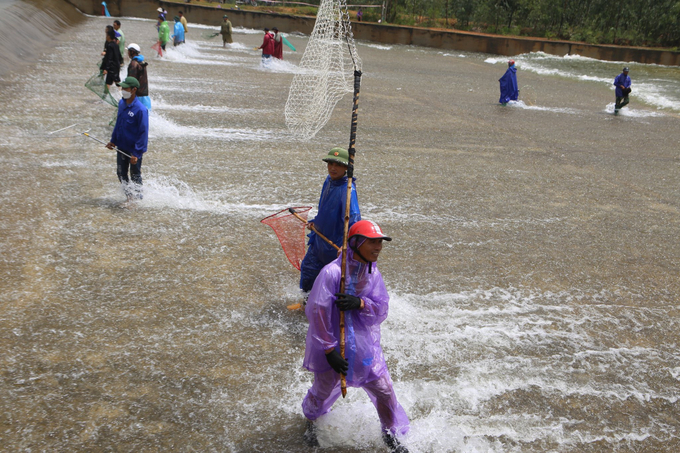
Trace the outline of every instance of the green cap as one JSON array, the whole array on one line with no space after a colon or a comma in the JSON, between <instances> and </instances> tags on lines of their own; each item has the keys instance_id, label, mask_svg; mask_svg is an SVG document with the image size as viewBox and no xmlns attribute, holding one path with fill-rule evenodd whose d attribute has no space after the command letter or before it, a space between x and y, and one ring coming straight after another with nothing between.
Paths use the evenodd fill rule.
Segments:
<instances>
[{"instance_id":1,"label":"green cap","mask_svg":"<svg viewBox=\"0 0 680 453\"><path fill-rule=\"evenodd\" d=\"M226 15L224 15L223 18L225 18L225 19L229 17Z\"/></svg>"},{"instance_id":2,"label":"green cap","mask_svg":"<svg viewBox=\"0 0 680 453\"><path fill-rule=\"evenodd\" d=\"M322 159L325 162L336 162L346 166L348 166L349 154L347 150L342 148L334 148L329 151L326 157Z\"/></svg>"},{"instance_id":3,"label":"green cap","mask_svg":"<svg viewBox=\"0 0 680 453\"><path fill-rule=\"evenodd\" d=\"M124 81L120 83L115 84L123 88L131 88L129 87L139 88L140 86L139 82L136 78L132 77L126 77Z\"/></svg>"}]
</instances>

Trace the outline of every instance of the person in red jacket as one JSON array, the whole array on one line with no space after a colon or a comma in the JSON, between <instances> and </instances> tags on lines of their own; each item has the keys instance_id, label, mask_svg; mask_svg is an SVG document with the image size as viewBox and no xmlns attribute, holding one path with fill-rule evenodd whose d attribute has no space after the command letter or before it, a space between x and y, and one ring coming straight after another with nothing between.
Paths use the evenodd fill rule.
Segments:
<instances>
[{"instance_id":1,"label":"person in red jacket","mask_svg":"<svg viewBox=\"0 0 680 453\"><path fill-rule=\"evenodd\" d=\"M262 49L262 60L263 64L267 64L269 60L274 52L274 41L273 37L269 32L269 28L264 28L264 33L263 44L256 49Z\"/></svg>"}]
</instances>

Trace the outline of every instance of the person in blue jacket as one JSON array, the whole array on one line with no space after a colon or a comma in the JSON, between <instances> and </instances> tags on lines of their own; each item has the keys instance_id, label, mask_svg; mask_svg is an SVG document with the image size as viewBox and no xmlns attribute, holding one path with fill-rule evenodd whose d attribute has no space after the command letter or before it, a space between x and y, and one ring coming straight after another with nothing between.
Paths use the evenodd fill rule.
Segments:
<instances>
[{"instance_id":1,"label":"person in blue jacket","mask_svg":"<svg viewBox=\"0 0 680 453\"><path fill-rule=\"evenodd\" d=\"M135 95L140 86L138 80L133 77L128 77L120 83L122 98L119 102L117 118L111 138L106 147L112 150L116 147L132 157L128 157L117 152L117 174L129 201L135 196L141 199L142 174L141 170L143 154L147 151L148 139L148 110ZM132 188L130 184L130 178L132 182ZM128 169L130 174L128 178Z\"/></svg>"},{"instance_id":2,"label":"person in blue jacket","mask_svg":"<svg viewBox=\"0 0 680 453\"><path fill-rule=\"evenodd\" d=\"M517 71L514 60L508 60L508 68L503 76L499 79L500 85L500 96L499 103L506 105L510 100L517 101L518 99L519 91L517 82L516 71Z\"/></svg>"},{"instance_id":3,"label":"person in blue jacket","mask_svg":"<svg viewBox=\"0 0 680 453\"><path fill-rule=\"evenodd\" d=\"M344 230L344 221L347 191L347 172L349 155L347 149L333 148L323 160L327 163L328 175L323 185L319 201L318 212L315 218L307 222L311 230L311 224L322 234L339 246L342 245ZM308 236L308 248L305 256L301 264L300 288L307 293L311 290L315 280L322 268L337 258L338 251L312 231ZM349 227L361 219L355 184L352 180Z\"/></svg>"},{"instance_id":4,"label":"person in blue jacket","mask_svg":"<svg viewBox=\"0 0 680 453\"><path fill-rule=\"evenodd\" d=\"M617 76L613 84L616 87L615 90L616 101L615 106L615 113L629 103L629 94L631 91L631 79L628 75L629 71L629 67L624 67L622 73Z\"/></svg>"},{"instance_id":5,"label":"person in blue jacket","mask_svg":"<svg viewBox=\"0 0 680 453\"><path fill-rule=\"evenodd\" d=\"M176 46L181 44L185 42L185 36L184 27L181 22L180 16L174 16L174 22L175 20L174 28L173 41L173 45Z\"/></svg>"}]
</instances>

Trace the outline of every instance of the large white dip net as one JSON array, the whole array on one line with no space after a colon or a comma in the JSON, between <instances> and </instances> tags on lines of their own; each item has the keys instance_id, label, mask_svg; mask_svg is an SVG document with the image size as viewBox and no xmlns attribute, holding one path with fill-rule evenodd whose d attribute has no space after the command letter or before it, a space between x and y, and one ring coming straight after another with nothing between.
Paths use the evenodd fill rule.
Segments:
<instances>
[{"instance_id":1,"label":"large white dip net","mask_svg":"<svg viewBox=\"0 0 680 453\"><path fill-rule=\"evenodd\" d=\"M285 109L286 124L291 131L305 140L311 139L327 123L337 102L348 92L353 92L354 71L361 71L361 64L351 30L346 0L322 0L314 27L300 64L300 72L294 76Z\"/></svg>"}]
</instances>

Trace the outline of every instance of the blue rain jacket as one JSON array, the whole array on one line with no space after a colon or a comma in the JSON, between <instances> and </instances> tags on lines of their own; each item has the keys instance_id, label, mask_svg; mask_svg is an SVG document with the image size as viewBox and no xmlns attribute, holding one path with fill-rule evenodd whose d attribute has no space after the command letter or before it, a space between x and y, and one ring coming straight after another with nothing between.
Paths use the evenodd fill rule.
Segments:
<instances>
[{"instance_id":1,"label":"blue rain jacket","mask_svg":"<svg viewBox=\"0 0 680 453\"><path fill-rule=\"evenodd\" d=\"M499 103L506 103L511 100L517 101L519 92L517 83L516 72L516 68L513 64L513 66L508 68L505 74L499 79L500 85L500 96Z\"/></svg>"},{"instance_id":2,"label":"blue rain jacket","mask_svg":"<svg viewBox=\"0 0 680 453\"><path fill-rule=\"evenodd\" d=\"M626 88L631 87L631 78L623 73L620 73L615 79L613 84L616 87L615 92L616 97L624 97L623 91L620 86L622 85Z\"/></svg>"},{"instance_id":3,"label":"blue rain jacket","mask_svg":"<svg viewBox=\"0 0 680 453\"><path fill-rule=\"evenodd\" d=\"M344 227L344 220L347 191L347 176L334 182L328 175L323 185L319 202L317 216L311 220L318 231L339 246L342 246ZM314 232L309 232L308 250L301 264L301 274L300 287L305 291L309 291L321 269L326 265L337 258L337 251ZM356 189L354 180L352 186L349 223L350 227L361 218Z\"/></svg>"},{"instance_id":4,"label":"blue rain jacket","mask_svg":"<svg viewBox=\"0 0 680 453\"><path fill-rule=\"evenodd\" d=\"M110 141L123 151L139 158L147 151L148 139L148 112L146 108L136 96L135 99L129 106L123 98L119 102L117 120Z\"/></svg>"},{"instance_id":5,"label":"blue rain jacket","mask_svg":"<svg viewBox=\"0 0 680 453\"><path fill-rule=\"evenodd\" d=\"M173 37L174 39L174 43L183 43L185 40L184 28L181 22L175 22L174 29L174 33Z\"/></svg>"}]
</instances>

